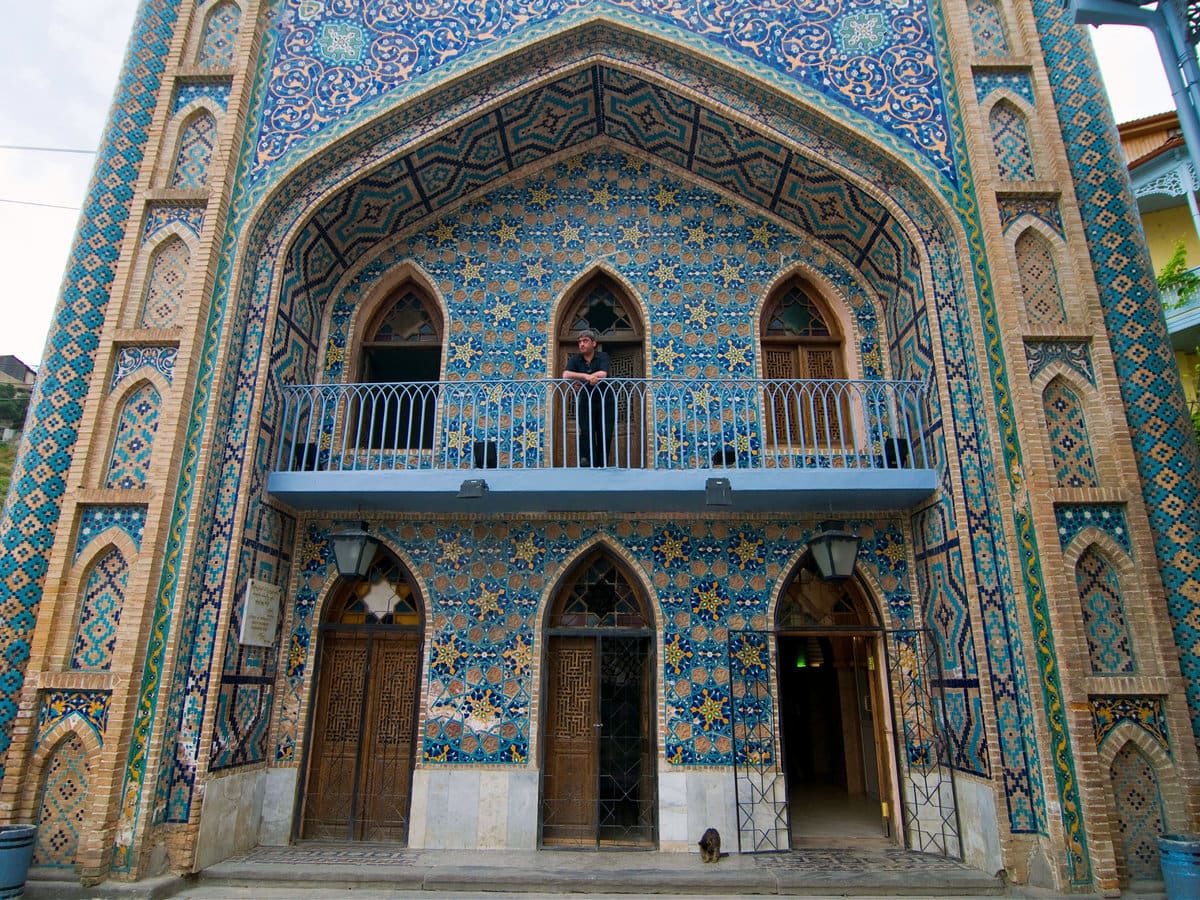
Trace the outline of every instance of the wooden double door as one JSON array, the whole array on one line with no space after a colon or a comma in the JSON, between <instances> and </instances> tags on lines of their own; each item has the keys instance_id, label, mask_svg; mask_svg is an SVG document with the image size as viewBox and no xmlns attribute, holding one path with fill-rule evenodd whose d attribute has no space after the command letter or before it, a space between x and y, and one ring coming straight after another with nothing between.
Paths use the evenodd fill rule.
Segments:
<instances>
[{"instance_id":1,"label":"wooden double door","mask_svg":"<svg viewBox=\"0 0 1200 900\"><path fill-rule=\"evenodd\" d=\"M323 630L316 703L313 717L301 835L305 839L407 842L414 757L418 678L421 666L421 631L393 626L351 626Z\"/></svg>"},{"instance_id":2,"label":"wooden double door","mask_svg":"<svg viewBox=\"0 0 1200 900\"><path fill-rule=\"evenodd\" d=\"M546 846L654 846L657 838L656 815L657 809L651 636L611 630L605 632L549 635L542 796L542 843Z\"/></svg>"}]
</instances>

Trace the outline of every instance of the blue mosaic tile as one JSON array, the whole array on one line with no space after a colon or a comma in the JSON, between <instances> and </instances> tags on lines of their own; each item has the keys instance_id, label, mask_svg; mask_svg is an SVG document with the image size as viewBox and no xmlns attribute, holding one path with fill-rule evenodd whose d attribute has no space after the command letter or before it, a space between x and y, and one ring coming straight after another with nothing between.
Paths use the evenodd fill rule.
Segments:
<instances>
[{"instance_id":1,"label":"blue mosaic tile","mask_svg":"<svg viewBox=\"0 0 1200 900\"><path fill-rule=\"evenodd\" d=\"M1062 503L1055 505L1055 515L1060 544L1064 550L1079 533L1088 528L1095 528L1111 538L1131 556L1132 552L1124 506L1119 504L1074 504Z\"/></svg>"}]
</instances>

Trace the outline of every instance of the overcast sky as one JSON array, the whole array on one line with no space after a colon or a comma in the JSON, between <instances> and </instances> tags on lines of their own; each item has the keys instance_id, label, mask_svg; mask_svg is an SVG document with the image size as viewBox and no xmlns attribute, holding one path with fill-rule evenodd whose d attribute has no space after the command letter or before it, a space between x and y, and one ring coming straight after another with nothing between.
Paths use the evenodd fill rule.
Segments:
<instances>
[{"instance_id":1,"label":"overcast sky","mask_svg":"<svg viewBox=\"0 0 1200 900\"><path fill-rule=\"evenodd\" d=\"M4 28L0 30L0 57L7 62L0 77L0 145L90 151L86 154L0 149L0 352L15 355L36 369L43 347L93 162L123 56L137 0L41 0L35 3L6 3ZM1134 27L1105 26L1091 30L1119 123L1173 108L1162 68L1148 30Z\"/></svg>"}]
</instances>

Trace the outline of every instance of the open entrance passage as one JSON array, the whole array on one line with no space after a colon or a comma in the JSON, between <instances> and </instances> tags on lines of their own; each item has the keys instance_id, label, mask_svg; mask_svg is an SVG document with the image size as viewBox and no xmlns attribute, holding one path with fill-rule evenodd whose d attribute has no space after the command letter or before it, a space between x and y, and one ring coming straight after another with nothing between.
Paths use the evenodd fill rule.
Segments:
<instances>
[{"instance_id":1,"label":"open entrance passage","mask_svg":"<svg viewBox=\"0 0 1200 900\"><path fill-rule=\"evenodd\" d=\"M875 711L880 708L872 681L880 667L875 664L874 639L858 634L783 634L778 637L780 716L792 846L886 846L895 842L887 798L881 794L879 765L882 730L876 728Z\"/></svg>"},{"instance_id":2,"label":"open entrance passage","mask_svg":"<svg viewBox=\"0 0 1200 900\"><path fill-rule=\"evenodd\" d=\"M629 580L605 552L595 553L581 564L557 600L548 621L541 810L541 843L547 847L654 847L657 842L653 642L643 603Z\"/></svg>"}]
</instances>

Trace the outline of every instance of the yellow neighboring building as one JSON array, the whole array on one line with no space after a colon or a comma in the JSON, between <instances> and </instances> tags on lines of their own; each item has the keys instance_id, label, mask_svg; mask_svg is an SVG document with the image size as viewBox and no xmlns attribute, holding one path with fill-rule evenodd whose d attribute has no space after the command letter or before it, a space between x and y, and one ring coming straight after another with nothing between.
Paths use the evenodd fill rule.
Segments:
<instances>
[{"instance_id":1,"label":"yellow neighboring building","mask_svg":"<svg viewBox=\"0 0 1200 900\"><path fill-rule=\"evenodd\" d=\"M1170 112L1131 121L1119 126L1122 149L1125 154L1155 273L1161 272L1171 259L1178 241L1183 240L1187 260L1194 270L1200 266L1200 216L1195 195L1200 179L1188 158L1177 114ZM1195 408L1198 392L1197 368L1200 360L1200 291L1176 309L1174 291L1167 291L1163 297L1167 310L1167 325L1189 403Z\"/></svg>"}]
</instances>

